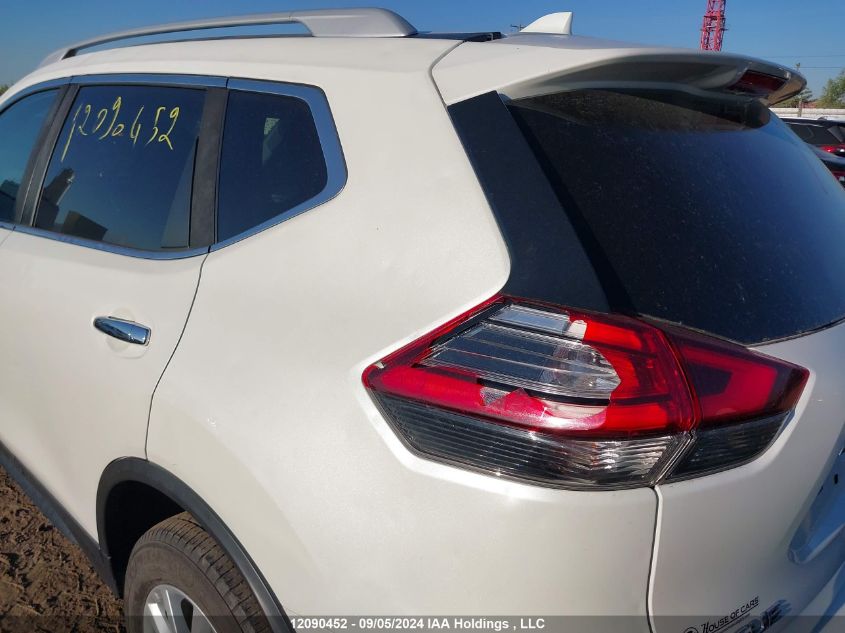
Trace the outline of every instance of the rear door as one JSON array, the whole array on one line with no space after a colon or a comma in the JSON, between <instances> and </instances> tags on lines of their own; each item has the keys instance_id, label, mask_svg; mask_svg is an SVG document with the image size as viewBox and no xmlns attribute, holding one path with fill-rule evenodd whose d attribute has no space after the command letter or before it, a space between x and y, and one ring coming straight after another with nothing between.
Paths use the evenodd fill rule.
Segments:
<instances>
[{"instance_id":1,"label":"rear door","mask_svg":"<svg viewBox=\"0 0 845 633\"><path fill-rule=\"evenodd\" d=\"M3 290L4 316L0 336L0 439L92 535L96 533L95 500L99 477L109 462L123 456L144 456L148 415L152 393L180 337L192 303L206 249L192 247L190 226L195 162L206 93L203 88L142 85L88 85L71 92L65 102L66 117L56 120L54 145L40 159L44 167L20 221L0 248L0 286Z\"/></svg>"}]
</instances>

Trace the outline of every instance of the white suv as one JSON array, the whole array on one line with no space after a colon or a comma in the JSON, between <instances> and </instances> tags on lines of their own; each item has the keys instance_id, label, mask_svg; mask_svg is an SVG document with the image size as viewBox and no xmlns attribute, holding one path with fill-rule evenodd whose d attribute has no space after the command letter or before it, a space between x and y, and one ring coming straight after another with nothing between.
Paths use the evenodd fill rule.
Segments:
<instances>
[{"instance_id":1,"label":"white suv","mask_svg":"<svg viewBox=\"0 0 845 633\"><path fill-rule=\"evenodd\" d=\"M389 11L346 9L218 19L112 35L61 50L10 90L0 105L0 290L0 438L4 463L125 599L130 631L251 631L394 626L356 615L627 616L624 631L764 630L785 616L830 610L845 555L841 470L845 413L845 193L811 152L766 106L801 90L805 80L783 67L734 55L637 46L571 36L568 14L549 15L517 34L422 34ZM300 21L314 36L209 38L87 51L122 38L206 28Z\"/></svg>"}]
</instances>

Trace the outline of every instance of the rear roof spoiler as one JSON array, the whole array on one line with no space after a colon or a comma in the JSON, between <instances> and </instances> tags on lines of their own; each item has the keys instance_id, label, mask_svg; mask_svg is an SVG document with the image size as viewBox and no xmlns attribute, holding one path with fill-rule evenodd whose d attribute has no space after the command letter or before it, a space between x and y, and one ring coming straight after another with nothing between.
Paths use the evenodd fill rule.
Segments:
<instances>
[{"instance_id":1,"label":"rear roof spoiler","mask_svg":"<svg viewBox=\"0 0 845 633\"><path fill-rule=\"evenodd\" d=\"M434 69L434 78L447 104L452 104L494 90L512 99L551 93L563 90L598 88L685 88L699 91L753 95L770 106L800 92L806 85L806 79L794 70L762 60L732 54L643 46L584 37L540 34L522 32L500 40L481 44L464 44L446 55Z\"/></svg>"}]
</instances>

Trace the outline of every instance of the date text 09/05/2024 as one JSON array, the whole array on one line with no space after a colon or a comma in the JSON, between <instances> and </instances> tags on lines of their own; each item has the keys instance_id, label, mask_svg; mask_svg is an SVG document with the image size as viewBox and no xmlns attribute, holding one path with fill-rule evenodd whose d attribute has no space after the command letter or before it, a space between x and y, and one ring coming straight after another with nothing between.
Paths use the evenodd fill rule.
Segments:
<instances>
[{"instance_id":1,"label":"date text 09/05/2024","mask_svg":"<svg viewBox=\"0 0 845 633\"><path fill-rule=\"evenodd\" d=\"M292 617L291 622L295 630L343 630L347 629L370 630L484 630L499 632L513 630L540 630L545 628L545 618L522 617L511 619L497 619L477 617L453 617L359 617L355 618L337 617Z\"/></svg>"}]
</instances>

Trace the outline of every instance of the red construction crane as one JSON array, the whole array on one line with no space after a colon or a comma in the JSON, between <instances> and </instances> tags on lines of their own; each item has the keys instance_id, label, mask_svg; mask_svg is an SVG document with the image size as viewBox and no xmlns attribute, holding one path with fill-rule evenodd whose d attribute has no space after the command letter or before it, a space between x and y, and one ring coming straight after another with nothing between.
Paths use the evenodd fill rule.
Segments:
<instances>
[{"instance_id":1,"label":"red construction crane","mask_svg":"<svg viewBox=\"0 0 845 633\"><path fill-rule=\"evenodd\" d=\"M702 22L700 45L700 50L712 50L719 51L722 47L725 25L726 0L707 0L707 9Z\"/></svg>"}]
</instances>

